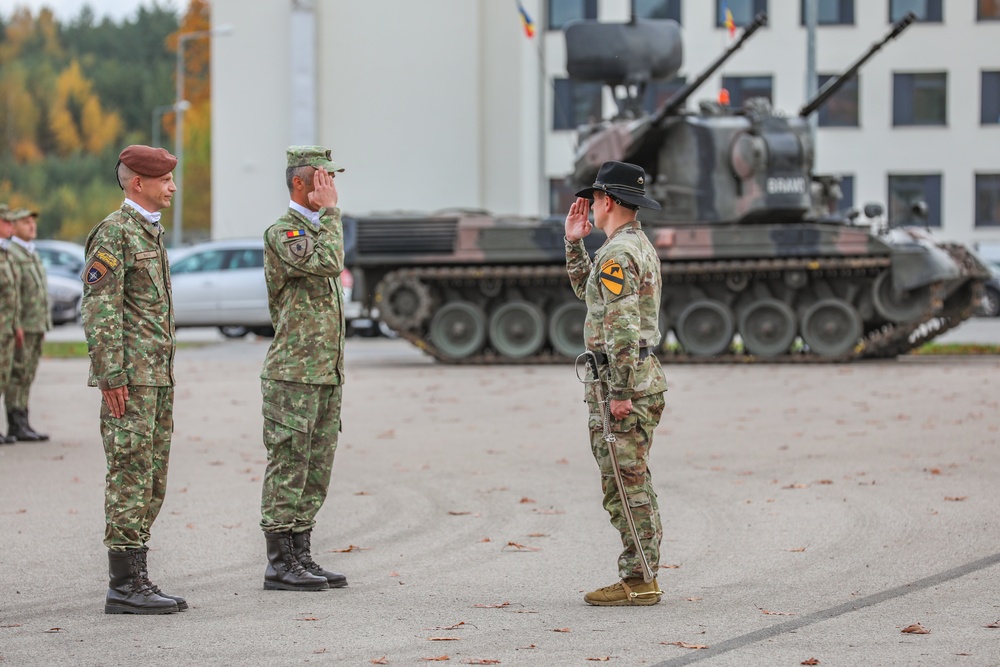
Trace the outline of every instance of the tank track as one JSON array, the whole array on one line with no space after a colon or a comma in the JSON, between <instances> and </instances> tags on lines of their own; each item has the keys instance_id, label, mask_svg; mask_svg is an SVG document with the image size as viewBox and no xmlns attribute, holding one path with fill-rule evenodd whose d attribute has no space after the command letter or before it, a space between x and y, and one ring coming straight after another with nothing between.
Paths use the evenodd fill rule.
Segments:
<instances>
[{"instance_id":1,"label":"tank track","mask_svg":"<svg viewBox=\"0 0 1000 667\"><path fill-rule=\"evenodd\" d=\"M982 283L973 283L966 298L945 312L945 285L938 283L930 286L931 293L928 308L915 322L907 324L886 324L876 330L866 331L857 346L848 354L832 357L801 351L760 359L750 354L732 353L703 357L682 352L658 351L657 355L663 363L842 363L870 359L887 359L908 353L953 328L972 316L982 290ZM664 282L694 282L725 279L727 275L747 275L751 277L772 277L784 271L806 270L811 277L844 277L868 275L889 267L890 257L870 257L830 258L815 257L691 262L665 262L660 266ZM413 278L436 282L465 283L487 281L514 282L523 285L557 285L566 282L565 266L560 265L448 266L406 268L390 272L385 278L401 279ZM399 335L440 362L457 365L482 365L563 364L574 360L553 351L513 360L493 352L485 352L458 359L449 358L416 331L398 331Z\"/></svg>"}]
</instances>

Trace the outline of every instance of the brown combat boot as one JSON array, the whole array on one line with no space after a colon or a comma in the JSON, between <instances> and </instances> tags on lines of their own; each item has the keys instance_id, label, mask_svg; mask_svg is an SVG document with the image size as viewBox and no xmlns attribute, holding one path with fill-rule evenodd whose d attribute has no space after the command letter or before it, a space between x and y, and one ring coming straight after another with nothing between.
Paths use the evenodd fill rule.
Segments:
<instances>
[{"instance_id":1,"label":"brown combat boot","mask_svg":"<svg viewBox=\"0 0 1000 667\"><path fill-rule=\"evenodd\" d=\"M326 570L314 561L311 555L311 531L305 531L300 533L292 533L293 553L296 559L309 573L326 579L330 588L338 588L347 586L347 580L346 575Z\"/></svg>"},{"instance_id":2,"label":"brown combat boot","mask_svg":"<svg viewBox=\"0 0 1000 667\"><path fill-rule=\"evenodd\" d=\"M644 582L642 578L629 578L612 585L601 588L586 594L584 598L586 603L597 606L621 606L632 605L645 606L657 604L661 598L662 592L659 588L655 578L648 584Z\"/></svg>"}]
</instances>

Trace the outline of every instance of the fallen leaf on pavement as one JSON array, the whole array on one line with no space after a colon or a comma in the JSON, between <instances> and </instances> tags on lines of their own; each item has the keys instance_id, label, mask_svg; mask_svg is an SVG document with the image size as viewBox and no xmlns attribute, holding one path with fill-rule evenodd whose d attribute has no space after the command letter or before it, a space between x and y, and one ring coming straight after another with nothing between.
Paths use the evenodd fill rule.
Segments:
<instances>
[{"instance_id":1,"label":"fallen leaf on pavement","mask_svg":"<svg viewBox=\"0 0 1000 667\"><path fill-rule=\"evenodd\" d=\"M799 483L795 483L782 487L784 489L802 489L809 488L808 484Z\"/></svg>"},{"instance_id":2,"label":"fallen leaf on pavement","mask_svg":"<svg viewBox=\"0 0 1000 667\"><path fill-rule=\"evenodd\" d=\"M522 497L518 503L525 504L533 503L537 502L535 500L528 497Z\"/></svg>"},{"instance_id":3,"label":"fallen leaf on pavement","mask_svg":"<svg viewBox=\"0 0 1000 667\"><path fill-rule=\"evenodd\" d=\"M1000 628L1000 619L999 619L993 623L989 624L984 627L994 629ZM3 626L6 627L8 626Z\"/></svg>"},{"instance_id":4,"label":"fallen leaf on pavement","mask_svg":"<svg viewBox=\"0 0 1000 667\"><path fill-rule=\"evenodd\" d=\"M429 630L453 630L458 628L461 626L465 625L465 621L461 621L457 623L450 626L442 626L430 628L426 628Z\"/></svg>"},{"instance_id":5,"label":"fallen leaf on pavement","mask_svg":"<svg viewBox=\"0 0 1000 667\"><path fill-rule=\"evenodd\" d=\"M553 629L553 632L566 633L572 632L570 628L556 628L558 629Z\"/></svg>"},{"instance_id":6,"label":"fallen leaf on pavement","mask_svg":"<svg viewBox=\"0 0 1000 667\"><path fill-rule=\"evenodd\" d=\"M421 658L421 660L430 662L431 661L449 661L450 657L447 655L441 655L441 656L425 658Z\"/></svg>"},{"instance_id":7,"label":"fallen leaf on pavement","mask_svg":"<svg viewBox=\"0 0 1000 667\"><path fill-rule=\"evenodd\" d=\"M322 654L326 653L327 649L325 648L321 648L319 649L315 650L314 649L313 654Z\"/></svg>"},{"instance_id":8,"label":"fallen leaf on pavement","mask_svg":"<svg viewBox=\"0 0 1000 667\"><path fill-rule=\"evenodd\" d=\"M508 601L497 604L475 604L474 607L479 608L501 608L509 606L511 603Z\"/></svg>"},{"instance_id":9,"label":"fallen leaf on pavement","mask_svg":"<svg viewBox=\"0 0 1000 667\"><path fill-rule=\"evenodd\" d=\"M537 646L533 644L523 647L518 647L514 650L528 650L537 648Z\"/></svg>"},{"instance_id":10,"label":"fallen leaf on pavement","mask_svg":"<svg viewBox=\"0 0 1000 667\"><path fill-rule=\"evenodd\" d=\"M819 660L814 657L812 657L806 660L805 660L800 663L802 665L819 665L821 664Z\"/></svg>"},{"instance_id":11,"label":"fallen leaf on pavement","mask_svg":"<svg viewBox=\"0 0 1000 667\"><path fill-rule=\"evenodd\" d=\"M479 665L494 665L501 664L501 661L496 659L475 659L467 658L462 661L462 664Z\"/></svg>"},{"instance_id":12,"label":"fallen leaf on pavement","mask_svg":"<svg viewBox=\"0 0 1000 667\"><path fill-rule=\"evenodd\" d=\"M607 656L603 657L588 657L584 659L587 661L601 661L606 662L611 660L610 656Z\"/></svg>"},{"instance_id":13,"label":"fallen leaf on pavement","mask_svg":"<svg viewBox=\"0 0 1000 667\"><path fill-rule=\"evenodd\" d=\"M42 632L49 633L58 633L63 631L63 629L59 627L54 627Z\"/></svg>"},{"instance_id":14,"label":"fallen leaf on pavement","mask_svg":"<svg viewBox=\"0 0 1000 667\"><path fill-rule=\"evenodd\" d=\"M700 597L687 597L689 598L685 598L685 600L690 602L701 601L704 599Z\"/></svg>"},{"instance_id":15,"label":"fallen leaf on pavement","mask_svg":"<svg viewBox=\"0 0 1000 667\"><path fill-rule=\"evenodd\" d=\"M387 661L387 656L383 656L380 658L371 659L370 662L372 664L381 665L385 665L389 664L388 659Z\"/></svg>"},{"instance_id":16,"label":"fallen leaf on pavement","mask_svg":"<svg viewBox=\"0 0 1000 667\"><path fill-rule=\"evenodd\" d=\"M507 550L508 547L514 549L521 551L537 551L542 550L537 547L533 547L517 543L512 541L507 543L507 545L501 550Z\"/></svg>"},{"instance_id":17,"label":"fallen leaf on pavement","mask_svg":"<svg viewBox=\"0 0 1000 667\"><path fill-rule=\"evenodd\" d=\"M795 553L801 553L806 551L806 547L800 547L798 548L788 549L787 551Z\"/></svg>"},{"instance_id":18,"label":"fallen leaf on pavement","mask_svg":"<svg viewBox=\"0 0 1000 667\"><path fill-rule=\"evenodd\" d=\"M448 514L454 516L458 516L467 515L471 513L472 512L466 511L449 511Z\"/></svg>"},{"instance_id":19,"label":"fallen leaf on pavement","mask_svg":"<svg viewBox=\"0 0 1000 667\"><path fill-rule=\"evenodd\" d=\"M929 634L930 630L926 628L919 623L909 625L901 630L902 633L915 634Z\"/></svg>"},{"instance_id":20,"label":"fallen leaf on pavement","mask_svg":"<svg viewBox=\"0 0 1000 667\"><path fill-rule=\"evenodd\" d=\"M691 644L686 642L680 641L673 642L660 642L660 644L665 645L674 645L682 648L691 649L706 649L710 647L708 645L698 644Z\"/></svg>"},{"instance_id":21,"label":"fallen leaf on pavement","mask_svg":"<svg viewBox=\"0 0 1000 667\"><path fill-rule=\"evenodd\" d=\"M661 564L659 569L679 569L681 566L678 564Z\"/></svg>"},{"instance_id":22,"label":"fallen leaf on pavement","mask_svg":"<svg viewBox=\"0 0 1000 667\"><path fill-rule=\"evenodd\" d=\"M368 550L368 548L358 546L354 545L349 545L347 548L330 550L329 552L336 553L346 553L363 550Z\"/></svg>"},{"instance_id":23,"label":"fallen leaf on pavement","mask_svg":"<svg viewBox=\"0 0 1000 667\"><path fill-rule=\"evenodd\" d=\"M456 637L430 637L427 641L456 641L460 639Z\"/></svg>"},{"instance_id":24,"label":"fallen leaf on pavement","mask_svg":"<svg viewBox=\"0 0 1000 667\"><path fill-rule=\"evenodd\" d=\"M959 502L967 500L967 496L945 496L944 500L946 501Z\"/></svg>"},{"instance_id":25,"label":"fallen leaf on pavement","mask_svg":"<svg viewBox=\"0 0 1000 667\"><path fill-rule=\"evenodd\" d=\"M544 533L530 533L529 532L528 537L538 538L543 537L547 537L548 535Z\"/></svg>"},{"instance_id":26,"label":"fallen leaf on pavement","mask_svg":"<svg viewBox=\"0 0 1000 667\"><path fill-rule=\"evenodd\" d=\"M294 620L303 621L318 621L319 619L315 617L301 617L303 618L298 618Z\"/></svg>"},{"instance_id":27,"label":"fallen leaf on pavement","mask_svg":"<svg viewBox=\"0 0 1000 667\"><path fill-rule=\"evenodd\" d=\"M759 611L766 615L789 615L787 616L795 615L794 613L782 612L778 612L772 611L757 607Z\"/></svg>"}]
</instances>

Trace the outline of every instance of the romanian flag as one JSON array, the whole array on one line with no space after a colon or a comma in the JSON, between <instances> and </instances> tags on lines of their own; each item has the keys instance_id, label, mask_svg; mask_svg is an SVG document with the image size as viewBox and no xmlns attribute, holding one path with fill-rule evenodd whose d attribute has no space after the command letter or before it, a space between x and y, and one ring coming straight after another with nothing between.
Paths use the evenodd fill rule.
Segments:
<instances>
[{"instance_id":1,"label":"romanian flag","mask_svg":"<svg viewBox=\"0 0 1000 667\"><path fill-rule=\"evenodd\" d=\"M535 34L535 24L519 1L517 5L525 35L529 38L533 38Z\"/></svg>"},{"instance_id":2,"label":"romanian flag","mask_svg":"<svg viewBox=\"0 0 1000 667\"><path fill-rule=\"evenodd\" d=\"M303 236L305 236L306 233L304 229L299 229L301 230L289 231L285 234L287 238L293 238Z\"/></svg>"},{"instance_id":3,"label":"romanian flag","mask_svg":"<svg viewBox=\"0 0 1000 667\"><path fill-rule=\"evenodd\" d=\"M736 31L736 27L733 15L729 9L727 5L724 5L725 16L724 25L728 31L730 38L734 37Z\"/></svg>"}]
</instances>

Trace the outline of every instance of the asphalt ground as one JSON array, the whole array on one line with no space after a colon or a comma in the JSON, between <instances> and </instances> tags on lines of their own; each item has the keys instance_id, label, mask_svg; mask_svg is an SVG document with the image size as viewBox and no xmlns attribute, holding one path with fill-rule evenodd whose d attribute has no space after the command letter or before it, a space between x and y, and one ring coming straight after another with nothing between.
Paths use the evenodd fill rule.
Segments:
<instances>
[{"instance_id":1,"label":"asphalt ground","mask_svg":"<svg viewBox=\"0 0 1000 667\"><path fill-rule=\"evenodd\" d=\"M798 665L814 657L822 665L1000 665L1000 627L1000 570L1000 410L1000 360L996 357L924 357L848 365L667 366L667 409L650 457L666 531L659 581L664 601L653 607L597 608L582 603L583 592L615 581L619 544L601 504L598 473L588 447L582 389L570 366L471 368L437 365L400 340L350 339L341 442L329 497L312 540L317 561L349 576L349 588L313 593L263 591L265 556L258 511L265 454L261 441L259 370L267 342L252 338L178 350L175 423L168 495L150 544L150 575L165 591L188 598L190 610L166 616L104 616L107 562L103 544L104 457L98 430L99 392L86 387L87 361L43 359L32 395L32 423L53 436L49 443L0 446L0 663L12 665L167 665L430 664L561 665ZM918 622L929 634L902 633Z\"/></svg>"}]
</instances>

